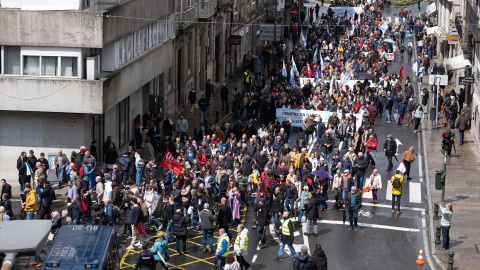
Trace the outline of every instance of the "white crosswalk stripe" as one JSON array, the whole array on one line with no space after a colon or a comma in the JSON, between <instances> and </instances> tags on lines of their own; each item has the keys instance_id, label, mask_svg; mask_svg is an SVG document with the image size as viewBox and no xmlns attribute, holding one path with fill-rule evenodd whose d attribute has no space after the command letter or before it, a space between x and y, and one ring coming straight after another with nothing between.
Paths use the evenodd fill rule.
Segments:
<instances>
[{"instance_id":1,"label":"white crosswalk stripe","mask_svg":"<svg viewBox=\"0 0 480 270\"><path fill-rule=\"evenodd\" d=\"M413 182L409 182L409 201L413 203L421 203L421 183Z\"/></svg>"},{"instance_id":2,"label":"white crosswalk stripe","mask_svg":"<svg viewBox=\"0 0 480 270\"><path fill-rule=\"evenodd\" d=\"M391 181L387 181L386 200L392 200L392 192L391 194L392 185Z\"/></svg>"}]
</instances>

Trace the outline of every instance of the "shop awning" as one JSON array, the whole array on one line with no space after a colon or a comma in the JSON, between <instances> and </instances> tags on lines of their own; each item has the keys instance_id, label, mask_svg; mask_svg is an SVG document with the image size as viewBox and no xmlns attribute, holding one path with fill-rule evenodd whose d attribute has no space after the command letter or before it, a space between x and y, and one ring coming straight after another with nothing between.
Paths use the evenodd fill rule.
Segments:
<instances>
[{"instance_id":1,"label":"shop awning","mask_svg":"<svg viewBox=\"0 0 480 270\"><path fill-rule=\"evenodd\" d=\"M427 6L426 11L426 15L429 16L434 12L437 10L436 5L436 3L434 2Z\"/></svg>"},{"instance_id":2,"label":"shop awning","mask_svg":"<svg viewBox=\"0 0 480 270\"><path fill-rule=\"evenodd\" d=\"M430 35L435 33L435 30L439 27L437 26L433 26L435 27L430 27L426 29L427 36L428 35Z\"/></svg>"},{"instance_id":3,"label":"shop awning","mask_svg":"<svg viewBox=\"0 0 480 270\"><path fill-rule=\"evenodd\" d=\"M444 63L447 70L455 70L460 69L467 68L471 67L471 63L464 55L460 55L455 57L447 59L444 59Z\"/></svg>"}]
</instances>

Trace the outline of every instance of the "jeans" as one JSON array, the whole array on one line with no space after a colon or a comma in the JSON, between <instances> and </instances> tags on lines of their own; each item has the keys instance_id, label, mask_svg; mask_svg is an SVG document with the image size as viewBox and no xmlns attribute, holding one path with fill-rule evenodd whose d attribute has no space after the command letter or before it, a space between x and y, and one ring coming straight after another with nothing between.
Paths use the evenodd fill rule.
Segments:
<instances>
[{"instance_id":1,"label":"jeans","mask_svg":"<svg viewBox=\"0 0 480 270\"><path fill-rule=\"evenodd\" d=\"M63 183L63 179L65 171L65 168L60 167L58 171L59 185L62 185Z\"/></svg>"},{"instance_id":2,"label":"jeans","mask_svg":"<svg viewBox=\"0 0 480 270\"><path fill-rule=\"evenodd\" d=\"M348 192L348 190L347 189L343 189L342 192L342 201L346 200L345 199L345 197Z\"/></svg>"},{"instance_id":3,"label":"jeans","mask_svg":"<svg viewBox=\"0 0 480 270\"><path fill-rule=\"evenodd\" d=\"M203 123L208 120L207 113L207 111L200 110L201 115L200 116L200 122Z\"/></svg>"},{"instance_id":4,"label":"jeans","mask_svg":"<svg viewBox=\"0 0 480 270\"><path fill-rule=\"evenodd\" d=\"M215 257L218 259L218 269L221 270L223 269L223 265L225 265L225 263L226 257L218 256Z\"/></svg>"},{"instance_id":5,"label":"jeans","mask_svg":"<svg viewBox=\"0 0 480 270\"><path fill-rule=\"evenodd\" d=\"M82 219L80 218L76 219L75 218L72 222L75 224L80 225L82 224Z\"/></svg>"},{"instance_id":6,"label":"jeans","mask_svg":"<svg viewBox=\"0 0 480 270\"><path fill-rule=\"evenodd\" d=\"M282 225L280 221L280 215L277 213L273 213L274 223L274 229L278 230Z\"/></svg>"},{"instance_id":7,"label":"jeans","mask_svg":"<svg viewBox=\"0 0 480 270\"><path fill-rule=\"evenodd\" d=\"M329 154L331 153L327 152L322 152L321 155L323 155L325 160L325 163L328 169L329 164L328 166L328 163L330 155Z\"/></svg>"},{"instance_id":8,"label":"jeans","mask_svg":"<svg viewBox=\"0 0 480 270\"><path fill-rule=\"evenodd\" d=\"M349 211L349 220L350 228L357 228L358 212L358 211L357 207L351 207Z\"/></svg>"},{"instance_id":9,"label":"jeans","mask_svg":"<svg viewBox=\"0 0 480 270\"><path fill-rule=\"evenodd\" d=\"M178 253L182 252L186 252L186 235L182 235L184 236L176 236L176 249ZM182 241L182 249L180 252L180 241Z\"/></svg>"},{"instance_id":10,"label":"jeans","mask_svg":"<svg viewBox=\"0 0 480 270\"><path fill-rule=\"evenodd\" d=\"M27 211L26 214L27 220L33 220L34 218L34 212L36 211Z\"/></svg>"},{"instance_id":11,"label":"jeans","mask_svg":"<svg viewBox=\"0 0 480 270\"><path fill-rule=\"evenodd\" d=\"M387 109L386 112L387 117L387 121L390 122L391 120L391 110Z\"/></svg>"},{"instance_id":12,"label":"jeans","mask_svg":"<svg viewBox=\"0 0 480 270\"><path fill-rule=\"evenodd\" d=\"M238 111L240 108L240 102L235 102L235 115L238 115Z\"/></svg>"},{"instance_id":13,"label":"jeans","mask_svg":"<svg viewBox=\"0 0 480 270\"><path fill-rule=\"evenodd\" d=\"M419 126L420 122L421 119L419 118L415 118L413 119L414 121L414 130L417 131Z\"/></svg>"},{"instance_id":14,"label":"jeans","mask_svg":"<svg viewBox=\"0 0 480 270\"><path fill-rule=\"evenodd\" d=\"M221 99L222 105L222 110L224 110L225 104L229 103L228 102L228 99Z\"/></svg>"},{"instance_id":15,"label":"jeans","mask_svg":"<svg viewBox=\"0 0 480 270\"><path fill-rule=\"evenodd\" d=\"M299 212L298 221L301 222L302 216L303 218L304 210L300 209Z\"/></svg>"},{"instance_id":16,"label":"jeans","mask_svg":"<svg viewBox=\"0 0 480 270\"><path fill-rule=\"evenodd\" d=\"M155 229L156 229L161 226L161 222L157 219L155 215L150 215L150 219L154 224Z\"/></svg>"},{"instance_id":17,"label":"jeans","mask_svg":"<svg viewBox=\"0 0 480 270\"><path fill-rule=\"evenodd\" d=\"M124 178L123 183L125 185L126 185L129 179L129 175L128 170L127 171L123 171Z\"/></svg>"},{"instance_id":18,"label":"jeans","mask_svg":"<svg viewBox=\"0 0 480 270\"><path fill-rule=\"evenodd\" d=\"M197 211L192 210L191 215L191 227L194 227L199 225L198 221L195 217L195 212Z\"/></svg>"},{"instance_id":19,"label":"jeans","mask_svg":"<svg viewBox=\"0 0 480 270\"><path fill-rule=\"evenodd\" d=\"M172 231L172 223L169 221L168 221L166 229L166 234L165 238L167 242L168 243L170 235Z\"/></svg>"},{"instance_id":20,"label":"jeans","mask_svg":"<svg viewBox=\"0 0 480 270\"><path fill-rule=\"evenodd\" d=\"M34 257L33 261L36 262L41 262L42 261L40 256L38 255L34 256Z\"/></svg>"},{"instance_id":21,"label":"jeans","mask_svg":"<svg viewBox=\"0 0 480 270\"><path fill-rule=\"evenodd\" d=\"M310 220L312 219L307 219L306 230L307 233L310 233L310 227L313 223L313 228L314 234L317 234L318 231L317 226L317 219Z\"/></svg>"},{"instance_id":22,"label":"jeans","mask_svg":"<svg viewBox=\"0 0 480 270\"><path fill-rule=\"evenodd\" d=\"M265 233L264 230L265 232L265 227L260 225L258 225L257 228L257 237L260 241L261 245L262 244L266 243Z\"/></svg>"},{"instance_id":23,"label":"jeans","mask_svg":"<svg viewBox=\"0 0 480 270\"><path fill-rule=\"evenodd\" d=\"M291 199L287 198L285 200L285 207L288 211L292 213L292 212L294 209L294 200L292 197Z\"/></svg>"},{"instance_id":24,"label":"jeans","mask_svg":"<svg viewBox=\"0 0 480 270\"><path fill-rule=\"evenodd\" d=\"M392 158L394 157L390 155L387 155L388 163L388 168L386 169L392 169L393 167Z\"/></svg>"},{"instance_id":25,"label":"jeans","mask_svg":"<svg viewBox=\"0 0 480 270\"><path fill-rule=\"evenodd\" d=\"M203 249L207 249L207 238L209 238L209 243L210 249L213 249L213 244L214 236L213 238L214 228L210 228L212 229L202 229L203 235L202 243L203 247Z\"/></svg>"},{"instance_id":26,"label":"jeans","mask_svg":"<svg viewBox=\"0 0 480 270\"><path fill-rule=\"evenodd\" d=\"M292 256L291 254L292 259L296 258L297 256L296 252L293 246L294 245L281 243L280 246L280 248L277 255L281 258L284 252L285 246L289 246L287 247L290 249Z\"/></svg>"},{"instance_id":27,"label":"jeans","mask_svg":"<svg viewBox=\"0 0 480 270\"><path fill-rule=\"evenodd\" d=\"M357 189L362 189L363 187L364 175L359 175L357 170L357 177L356 175L357 181Z\"/></svg>"},{"instance_id":28,"label":"jeans","mask_svg":"<svg viewBox=\"0 0 480 270\"><path fill-rule=\"evenodd\" d=\"M397 211L400 211L400 205L401 195L396 195L392 194L392 210L395 210L395 204L397 207Z\"/></svg>"},{"instance_id":29,"label":"jeans","mask_svg":"<svg viewBox=\"0 0 480 270\"><path fill-rule=\"evenodd\" d=\"M460 143L463 144L464 142L464 131L463 130L459 130Z\"/></svg>"},{"instance_id":30,"label":"jeans","mask_svg":"<svg viewBox=\"0 0 480 270\"><path fill-rule=\"evenodd\" d=\"M143 179L141 179L143 167L136 167L136 185L139 186L141 185L141 180Z\"/></svg>"},{"instance_id":31,"label":"jeans","mask_svg":"<svg viewBox=\"0 0 480 270\"><path fill-rule=\"evenodd\" d=\"M450 240L449 233L451 226L441 226L442 234L443 237L442 248L448 249L449 248L449 244Z\"/></svg>"}]
</instances>

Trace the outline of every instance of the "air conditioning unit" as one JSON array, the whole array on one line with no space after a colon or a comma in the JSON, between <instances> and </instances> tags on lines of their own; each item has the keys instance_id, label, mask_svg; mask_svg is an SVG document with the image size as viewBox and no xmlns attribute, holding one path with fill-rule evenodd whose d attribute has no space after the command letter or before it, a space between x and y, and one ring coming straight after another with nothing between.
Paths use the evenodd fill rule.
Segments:
<instances>
[{"instance_id":1,"label":"air conditioning unit","mask_svg":"<svg viewBox=\"0 0 480 270\"><path fill-rule=\"evenodd\" d=\"M100 68L100 55L93 55L89 57L87 57L86 62L86 73L87 71L86 78L88 80L94 80L98 79Z\"/></svg>"}]
</instances>

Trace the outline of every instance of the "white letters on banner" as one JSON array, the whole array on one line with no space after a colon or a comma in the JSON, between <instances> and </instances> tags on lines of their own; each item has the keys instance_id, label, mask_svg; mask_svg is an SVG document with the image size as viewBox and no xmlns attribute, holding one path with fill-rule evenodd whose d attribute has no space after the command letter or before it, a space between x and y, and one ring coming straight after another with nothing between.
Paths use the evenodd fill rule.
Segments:
<instances>
[{"instance_id":1,"label":"white letters on banner","mask_svg":"<svg viewBox=\"0 0 480 270\"><path fill-rule=\"evenodd\" d=\"M307 84L308 81L310 81L312 85L315 85L314 80L314 78L310 78L300 77L299 79L301 88L303 88L305 84Z\"/></svg>"},{"instance_id":2,"label":"white letters on banner","mask_svg":"<svg viewBox=\"0 0 480 270\"><path fill-rule=\"evenodd\" d=\"M316 122L320 116L323 123L327 123L330 116L333 115L333 112L325 111L308 110L300 109L276 108L276 117L278 117L281 124L288 116L292 122L291 126L296 127L302 127L302 123L305 118L313 114L315 117ZM363 117L361 114L356 114L356 124L357 130L362 125Z\"/></svg>"}]
</instances>

